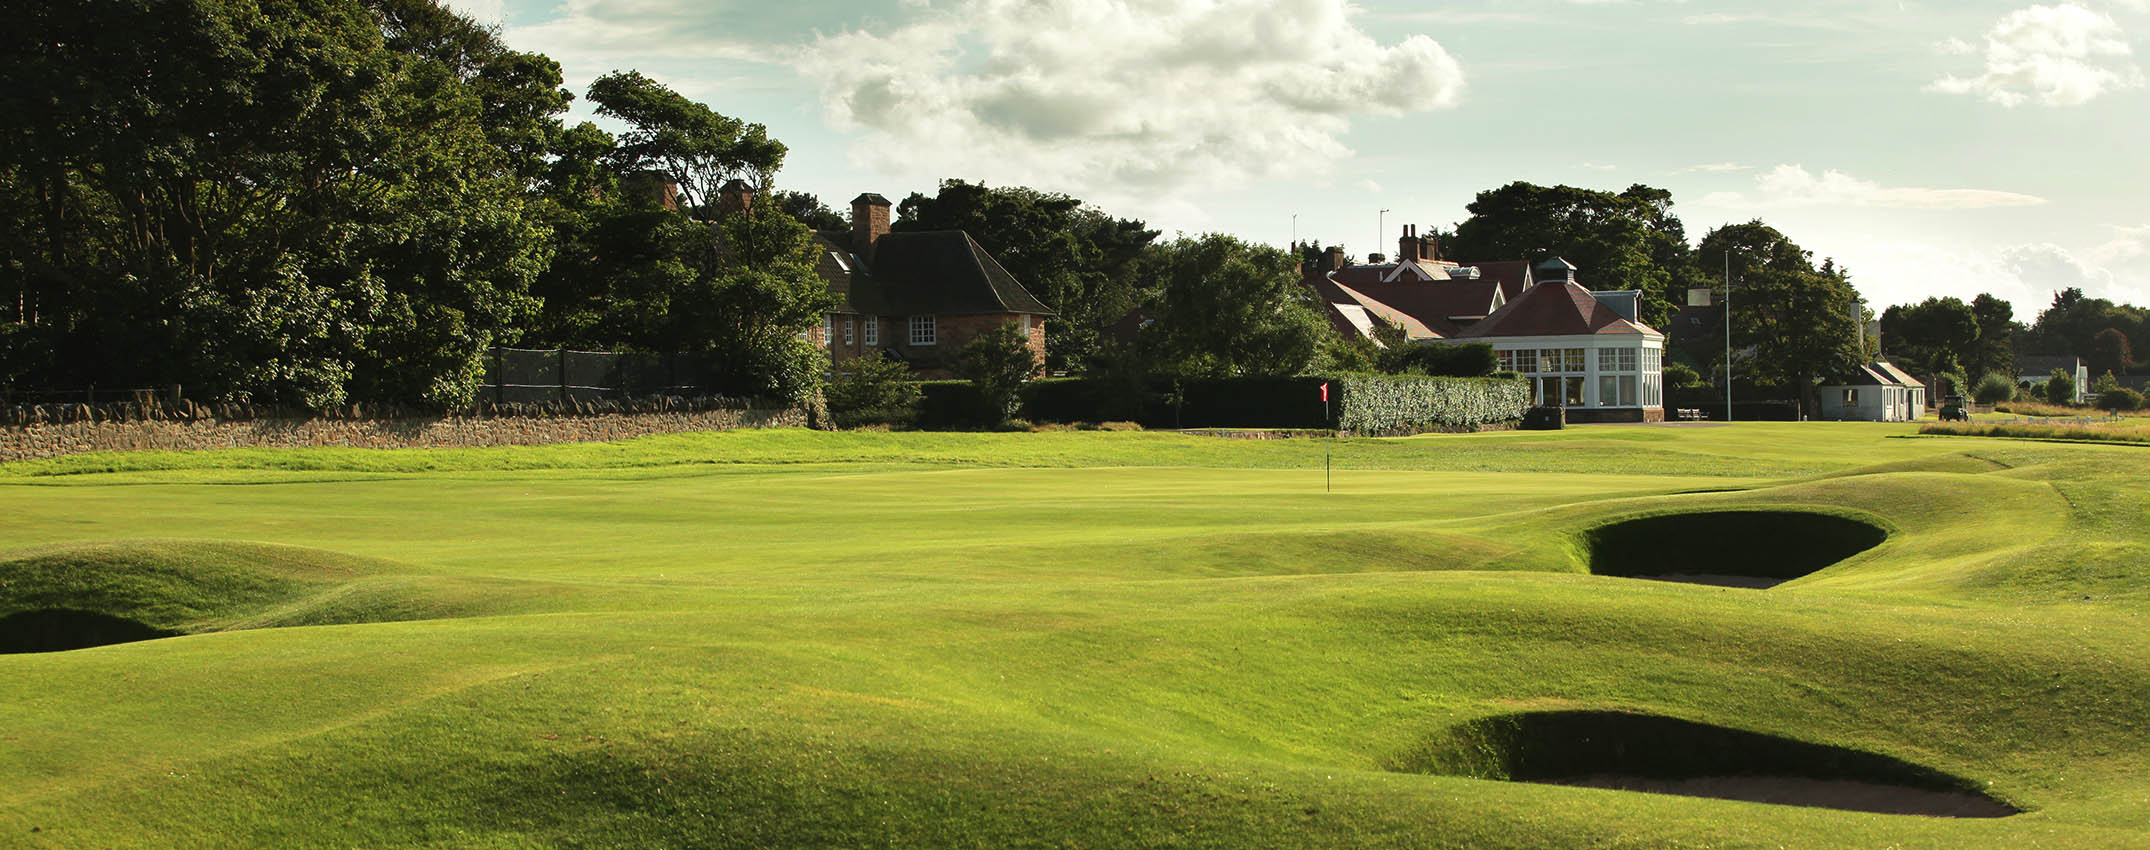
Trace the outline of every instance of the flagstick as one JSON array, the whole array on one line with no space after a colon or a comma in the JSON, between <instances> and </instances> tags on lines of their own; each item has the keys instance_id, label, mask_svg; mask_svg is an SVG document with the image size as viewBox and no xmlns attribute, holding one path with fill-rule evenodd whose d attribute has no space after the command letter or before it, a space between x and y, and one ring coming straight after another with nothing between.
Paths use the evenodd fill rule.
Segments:
<instances>
[{"instance_id":1,"label":"flagstick","mask_svg":"<svg viewBox=\"0 0 2150 850\"><path fill-rule=\"evenodd\" d=\"M1333 492L1333 481L1330 456L1334 437L1334 432L1332 428L1332 439L1324 442L1325 492ZM1322 396L1324 404L1324 422L1328 425L1330 412L1327 383L1325 382L1322 387Z\"/></svg>"}]
</instances>

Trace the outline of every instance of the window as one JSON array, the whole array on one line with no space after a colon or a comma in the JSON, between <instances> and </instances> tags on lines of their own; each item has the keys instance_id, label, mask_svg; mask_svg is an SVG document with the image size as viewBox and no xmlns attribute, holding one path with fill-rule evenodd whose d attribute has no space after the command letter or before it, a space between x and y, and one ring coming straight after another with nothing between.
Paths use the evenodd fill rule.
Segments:
<instances>
[{"instance_id":1,"label":"window","mask_svg":"<svg viewBox=\"0 0 2150 850\"><path fill-rule=\"evenodd\" d=\"M1599 372L1632 372L1637 370L1637 349L1599 349Z\"/></svg>"},{"instance_id":2,"label":"window","mask_svg":"<svg viewBox=\"0 0 2150 850\"><path fill-rule=\"evenodd\" d=\"M931 315L914 315L909 318L909 345L914 346L932 346L937 344L937 326L936 317Z\"/></svg>"},{"instance_id":3,"label":"window","mask_svg":"<svg viewBox=\"0 0 2150 850\"><path fill-rule=\"evenodd\" d=\"M1858 406L1858 391L1855 389L1847 389L1843 391L1843 405L1848 408Z\"/></svg>"},{"instance_id":4,"label":"window","mask_svg":"<svg viewBox=\"0 0 2150 850\"><path fill-rule=\"evenodd\" d=\"M855 325L855 319L848 317L844 320L843 327L843 344L847 347L852 347L855 343L854 333Z\"/></svg>"},{"instance_id":5,"label":"window","mask_svg":"<svg viewBox=\"0 0 2150 850\"><path fill-rule=\"evenodd\" d=\"M1561 365L1562 361L1561 350L1557 349L1545 349L1537 351L1540 371L1555 373L1562 371Z\"/></svg>"},{"instance_id":6,"label":"window","mask_svg":"<svg viewBox=\"0 0 2150 850\"><path fill-rule=\"evenodd\" d=\"M1502 350L1496 352L1497 362L1497 369L1500 371L1515 371L1515 352L1511 350Z\"/></svg>"},{"instance_id":7,"label":"window","mask_svg":"<svg viewBox=\"0 0 2150 850\"><path fill-rule=\"evenodd\" d=\"M829 348L833 340L833 316L825 314L822 323L819 344L821 348Z\"/></svg>"},{"instance_id":8,"label":"window","mask_svg":"<svg viewBox=\"0 0 2150 850\"><path fill-rule=\"evenodd\" d=\"M879 319L874 316L867 316L863 318L864 326L864 345L871 347L879 345Z\"/></svg>"},{"instance_id":9,"label":"window","mask_svg":"<svg viewBox=\"0 0 2150 850\"><path fill-rule=\"evenodd\" d=\"M1606 375L1599 377L1598 406L1605 407L1617 406L1618 398L1618 377Z\"/></svg>"},{"instance_id":10,"label":"window","mask_svg":"<svg viewBox=\"0 0 2150 850\"><path fill-rule=\"evenodd\" d=\"M1539 371L1538 366L1537 351L1528 349L1513 351L1515 359L1515 370L1522 373L1534 373Z\"/></svg>"},{"instance_id":11,"label":"window","mask_svg":"<svg viewBox=\"0 0 2150 850\"><path fill-rule=\"evenodd\" d=\"M1032 334L1032 316L1027 314L1020 315L1022 335L1027 339Z\"/></svg>"},{"instance_id":12,"label":"window","mask_svg":"<svg viewBox=\"0 0 2150 850\"><path fill-rule=\"evenodd\" d=\"M1633 407L1638 405L1637 391L1638 383L1635 376L1619 376L1619 394L1620 406L1627 407Z\"/></svg>"},{"instance_id":13,"label":"window","mask_svg":"<svg viewBox=\"0 0 2150 850\"><path fill-rule=\"evenodd\" d=\"M1579 373L1586 371L1586 350L1580 348L1564 349L1564 368L1560 371Z\"/></svg>"},{"instance_id":14,"label":"window","mask_svg":"<svg viewBox=\"0 0 2150 850\"><path fill-rule=\"evenodd\" d=\"M1565 391L1564 402L1567 406L1578 407L1584 405L1585 379L1580 377L1570 377L1565 379ZM1577 349L1578 357L1580 357L1580 349Z\"/></svg>"}]
</instances>

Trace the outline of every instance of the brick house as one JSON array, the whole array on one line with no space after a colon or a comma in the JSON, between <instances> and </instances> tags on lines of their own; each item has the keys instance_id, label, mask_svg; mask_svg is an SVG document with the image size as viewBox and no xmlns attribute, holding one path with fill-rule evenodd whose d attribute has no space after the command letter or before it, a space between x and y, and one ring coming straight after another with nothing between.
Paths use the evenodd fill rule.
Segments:
<instances>
[{"instance_id":1,"label":"brick house","mask_svg":"<svg viewBox=\"0 0 2150 850\"><path fill-rule=\"evenodd\" d=\"M1579 283L1575 266L1555 257L1531 268L1526 262L1462 263L1439 260L1437 242L1406 227L1394 262L1376 253L1364 264L1346 265L1338 249L1302 270L1303 284L1313 290L1336 330L1372 339L1375 321L1403 328L1407 340L1441 343L1489 343L1504 370L1519 372L1529 381L1536 404L1566 407L1569 422L1664 421L1662 366L1666 336L1638 320L1640 290L1593 292Z\"/></svg>"},{"instance_id":2,"label":"brick house","mask_svg":"<svg viewBox=\"0 0 2150 850\"><path fill-rule=\"evenodd\" d=\"M848 231L816 231L815 238L819 252L816 269L839 302L809 338L828 351L834 364L877 351L903 360L925 375L944 375L960 348L984 332L1012 322L1023 329L1035 360L1042 366L1045 354L1044 319L1057 314L1035 297L965 231L891 232L889 200L869 192L852 201L852 228Z\"/></svg>"}]
</instances>

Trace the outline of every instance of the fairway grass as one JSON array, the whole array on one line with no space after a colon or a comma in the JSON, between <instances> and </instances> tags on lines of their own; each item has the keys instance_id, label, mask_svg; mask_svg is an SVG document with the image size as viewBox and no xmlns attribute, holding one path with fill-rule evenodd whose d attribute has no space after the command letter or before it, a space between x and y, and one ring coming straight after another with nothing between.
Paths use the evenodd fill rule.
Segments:
<instances>
[{"instance_id":1,"label":"fairway grass","mask_svg":"<svg viewBox=\"0 0 2150 850\"><path fill-rule=\"evenodd\" d=\"M1231 440L1162 433L832 433L780 430L675 435L609 444L424 451L303 450L104 454L0 465L0 614L63 609L119 617L174 637L0 657L0 847L621 847L2150 848L2150 466L2140 448L1915 435L1913 425L1745 423L1356 440ZM1945 776L2023 813L1994 818L1941 819L1501 780L1461 730L1566 716L1642 715L1867 754ZM1593 529L1629 528L1619 558L1647 565L1649 548L1736 574L1746 541L1680 525L1686 515L1804 516L1871 529L1879 542L1766 591L1591 575Z\"/></svg>"}]
</instances>

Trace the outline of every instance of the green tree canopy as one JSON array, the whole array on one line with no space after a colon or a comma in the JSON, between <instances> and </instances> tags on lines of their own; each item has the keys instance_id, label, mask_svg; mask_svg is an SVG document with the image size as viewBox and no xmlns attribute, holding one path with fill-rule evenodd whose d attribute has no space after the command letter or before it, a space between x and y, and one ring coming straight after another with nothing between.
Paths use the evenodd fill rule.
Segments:
<instances>
[{"instance_id":1,"label":"green tree canopy","mask_svg":"<svg viewBox=\"0 0 2150 850\"><path fill-rule=\"evenodd\" d=\"M1191 375L1222 376L1248 375L1279 376L1296 374L1305 370L1332 330L1308 302L1307 292L1297 284L1292 256L1277 248L1246 243L1230 236L1211 234L1152 245L1142 260L1142 274L1154 289L1152 296L1157 322L1146 331L1159 371Z\"/></svg>"},{"instance_id":2,"label":"green tree canopy","mask_svg":"<svg viewBox=\"0 0 2150 850\"><path fill-rule=\"evenodd\" d=\"M1919 371L1930 373L1955 372L1977 373L1973 367L1979 356L1978 342L1981 334L1981 320L1973 306L1952 296L1928 299L1913 305L1892 306L1884 312L1881 322L1884 339L1891 355L1906 360Z\"/></svg>"},{"instance_id":3,"label":"green tree canopy","mask_svg":"<svg viewBox=\"0 0 2150 850\"><path fill-rule=\"evenodd\" d=\"M11 128L0 150L0 253L35 319L18 348L47 358L37 369L51 383L135 387L187 382L193 395L326 406L354 399L457 404L472 396L482 349L509 336L534 305L527 286L549 258L548 234L521 190L535 160L520 140L564 106L551 63L508 51L486 30L422 0L103 0L94 3L32 4L0 36L0 122Z\"/></svg>"},{"instance_id":4,"label":"green tree canopy","mask_svg":"<svg viewBox=\"0 0 2150 850\"><path fill-rule=\"evenodd\" d=\"M613 166L622 175L654 171L677 183L683 201L691 210L706 206L723 183L735 177L752 176L757 185L781 166L786 146L767 137L765 127L720 114L635 71L605 74L591 84L588 94L599 115L619 119L628 125L612 152Z\"/></svg>"},{"instance_id":5,"label":"green tree canopy","mask_svg":"<svg viewBox=\"0 0 2150 850\"><path fill-rule=\"evenodd\" d=\"M1706 234L1695 255L1699 263L1725 262L1727 255L1732 269L1733 346L1750 353L1734 374L1751 376L1757 383L1791 393L1811 411L1818 408L1814 390L1819 379L1848 372L1864 359L1853 317L1861 302L1844 272L1832 264L1827 271L1813 267L1810 253L1759 220L1720 227Z\"/></svg>"},{"instance_id":6,"label":"green tree canopy","mask_svg":"<svg viewBox=\"0 0 2150 850\"><path fill-rule=\"evenodd\" d=\"M1662 328L1694 276L1684 227L1673 213L1670 192L1638 184L1616 194L1562 185L1549 187L1519 182L1480 193L1467 208L1471 215L1444 241L1443 254L1460 261L1539 260L1558 254L1581 268L1581 281L1597 289L1636 289L1645 292L1640 317L1648 324Z\"/></svg>"}]
</instances>

